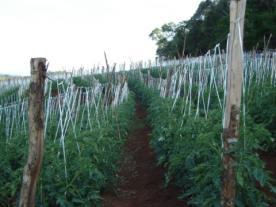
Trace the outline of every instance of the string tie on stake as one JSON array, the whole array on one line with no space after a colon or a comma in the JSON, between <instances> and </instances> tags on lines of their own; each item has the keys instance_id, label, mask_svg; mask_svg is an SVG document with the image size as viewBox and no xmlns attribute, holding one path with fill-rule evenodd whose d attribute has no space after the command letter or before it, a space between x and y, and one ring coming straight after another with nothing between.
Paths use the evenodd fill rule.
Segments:
<instances>
[{"instance_id":1,"label":"string tie on stake","mask_svg":"<svg viewBox=\"0 0 276 207\"><path fill-rule=\"evenodd\" d=\"M232 23L236 24L243 20L244 20L244 16L243 18L241 17L237 18L237 19L233 21L229 21Z\"/></svg>"},{"instance_id":2,"label":"string tie on stake","mask_svg":"<svg viewBox=\"0 0 276 207\"><path fill-rule=\"evenodd\" d=\"M238 141L238 139L234 137L230 138L226 141L230 144L237 143Z\"/></svg>"}]
</instances>

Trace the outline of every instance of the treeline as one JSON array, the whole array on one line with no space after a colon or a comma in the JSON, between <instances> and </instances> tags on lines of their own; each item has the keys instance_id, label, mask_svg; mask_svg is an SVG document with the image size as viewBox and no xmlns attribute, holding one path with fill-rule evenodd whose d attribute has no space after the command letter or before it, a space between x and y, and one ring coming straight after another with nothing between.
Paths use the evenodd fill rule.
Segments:
<instances>
[{"instance_id":1,"label":"treeline","mask_svg":"<svg viewBox=\"0 0 276 207\"><path fill-rule=\"evenodd\" d=\"M168 58L178 58L188 54L196 56L206 53L210 49L211 49L218 43L220 43L221 47L225 48L227 40L227 36L229 29L229 8L230 0L203 0L200 4L195 13L190 20L177 23L170 23L164 24L161 28L157 28L152 31L149 36L155 41L158 47L156 52L158 56L162 56ZM276 48L276 0L247 0L247 4L245 20L244 46L245 50L253 50L251 49L261 50L265 48Z\"/></svg>"}]
</instances>

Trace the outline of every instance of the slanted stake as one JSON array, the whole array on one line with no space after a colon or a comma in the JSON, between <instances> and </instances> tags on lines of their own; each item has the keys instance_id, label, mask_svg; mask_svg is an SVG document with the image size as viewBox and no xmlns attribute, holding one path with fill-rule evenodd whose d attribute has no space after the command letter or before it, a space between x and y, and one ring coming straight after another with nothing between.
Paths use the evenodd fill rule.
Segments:
<instances>
[{"instance_id":1,"label":"slanted stake","mask_svg":"<svg viewBox=\"0 0 276 207\"><path fill-rule=\"evenodd\" d=\"M22 185L21 190L19 206L22 207L35 207L35 201L36 185L39 175L42 163L43 153L43 145L44 123L44 111L43 113L44 105L44 89L46 74L46 58L31 58L31 79L29 93L29 114L28 112L29 120L29 151L27 163L24 168Z\"/></svg>"},{"instance_id":2,"label":"slanted stake","mask_svg":"<svg viewBox=\"0 0 276 207\"><path fill-rule=\"evenodd\" d=\"M169 68L167 72L167 77L166 88L165 97L169 97L170 96L171 84L173 72L173 69L171 68Z\"/></svg>"}]
</instances>

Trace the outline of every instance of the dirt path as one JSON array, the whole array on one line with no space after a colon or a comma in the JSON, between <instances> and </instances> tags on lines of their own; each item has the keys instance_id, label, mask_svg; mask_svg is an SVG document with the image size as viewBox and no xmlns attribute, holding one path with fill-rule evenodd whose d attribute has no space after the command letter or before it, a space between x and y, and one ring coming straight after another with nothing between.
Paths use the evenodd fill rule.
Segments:
<instances>
[{"instance_id":1,"label":"dirt path","mask_svg":"<svg viewBox=\"0 0 276 207\"><path fill-rule=\"evenodd\" d=\"M261 159L265 162L266 169L270 171L271 173L271 175L274 180L273 185L276 186L276 153L270 152L272 153L267 152L264 152L260 153L260 155ZM269 197L273 198L274 202L275 203L269 206L271 207L276 207L276 193L272 193L268 190L266 189L262 189Z\"/></svg>"},{"instance_id":2,"label":"dirt path","mask_svg":"<svg viewBox=\"0 0 276 207\"><path fill-rule=\"evenodd\" d=\"M125 156L119 176L121 177L121 181L117 189L117 193L106 192L103 196L103 206L106 207L186 207L185 203L177 200L177 195L179 195L179 191L172 187L165 188L163 187L164 179L164 171L161 167L156 167L156 162L154 153L149 146L149 138L151 131L150 127L146 123L145 119L147 114L138 102L136 109L136 119L134 128L129 135L125 151Z\"/></svg>"}]
</instances>

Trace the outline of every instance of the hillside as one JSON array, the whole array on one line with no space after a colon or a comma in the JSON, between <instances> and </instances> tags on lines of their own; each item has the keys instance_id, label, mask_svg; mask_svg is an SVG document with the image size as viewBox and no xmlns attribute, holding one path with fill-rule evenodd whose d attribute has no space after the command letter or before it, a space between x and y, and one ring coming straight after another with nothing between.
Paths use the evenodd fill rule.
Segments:
<instances>
[{"instance_id":1,"label":"hillside","mask_svg":"<svg viewBox=\"0 0 276 207\"><path fill-rule=\"evenodd\" d=\"M221 44L222 48L225 48L227 40L227 36L229 29L229 0L203 0L200 4L191 19L182 21L178 23L166 23L160 28L156 28L151 32L150 36L156 43L158 48L156 52L158 56L163 56L169 58L180 57L189 54L196 56L207 53L206 52L214 47L217 43ZM248 0L245 17L245 23L244 46L245 50L253 50L251 49L261 50L266 47L271 48L276 48L276 0Z\"/></svg>"}]
</instances>

